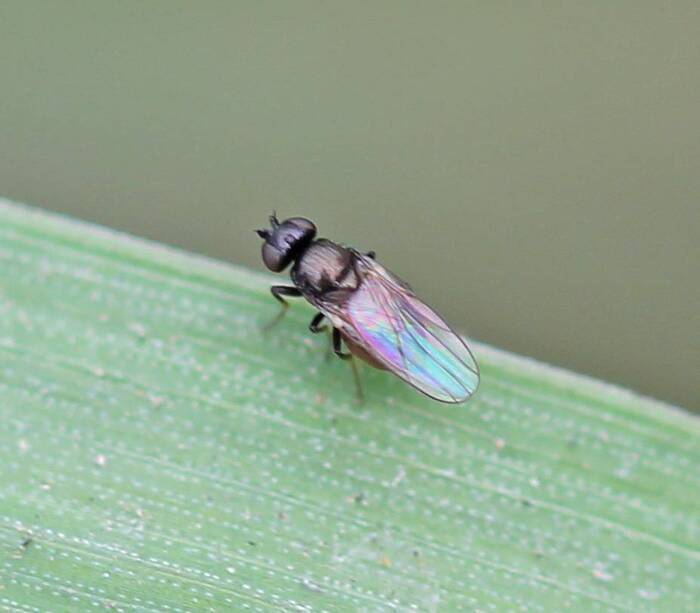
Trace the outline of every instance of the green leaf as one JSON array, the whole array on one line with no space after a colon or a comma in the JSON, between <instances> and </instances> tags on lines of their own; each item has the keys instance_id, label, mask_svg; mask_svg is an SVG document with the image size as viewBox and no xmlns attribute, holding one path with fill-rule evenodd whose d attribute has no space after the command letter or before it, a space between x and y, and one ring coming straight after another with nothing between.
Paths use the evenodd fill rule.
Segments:
<instances>
[{"instance_id":1,"label":"green leaf","mask_svg":"<svg viewBox=\"0 0 700 613\"><path fill-rule=\"evenodd\" d=\"M325 360L326 340L306 332L312 309L298 302L279 326L265 336L258 328L278 311L267 290L271 278L5 202L0 211L0 610L51 611L113 607L118 610L565 610L691 611L700 600L700 428L698 419L659 402L474 343L484 378L477 396L465 406L433 403L386 373L363 369L367 403L357 407L351 373L344 362Z\"/></svg>"}]
</instances>

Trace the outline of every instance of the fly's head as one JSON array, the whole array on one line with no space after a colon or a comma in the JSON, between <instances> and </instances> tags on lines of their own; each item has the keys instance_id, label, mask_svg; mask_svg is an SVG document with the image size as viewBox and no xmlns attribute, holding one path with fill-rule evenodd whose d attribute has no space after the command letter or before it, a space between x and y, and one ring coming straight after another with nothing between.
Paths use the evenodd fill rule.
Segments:
<instances>
[{"instance_id":1,"label":"fly's head","mask_svg":"<svg viewBox=\"0 0 700 613\"><path fill-rule=\"evenodd\" d=\"M269 218L271 228L267 229L256 230L257 234L264 240L262 247L262 259L267 268L274 272L281 272L292 262L302 254L316 236L316 227L310 220L300 217L293 217L280 222L274 213Z\"/></svg>"}]
</instances>

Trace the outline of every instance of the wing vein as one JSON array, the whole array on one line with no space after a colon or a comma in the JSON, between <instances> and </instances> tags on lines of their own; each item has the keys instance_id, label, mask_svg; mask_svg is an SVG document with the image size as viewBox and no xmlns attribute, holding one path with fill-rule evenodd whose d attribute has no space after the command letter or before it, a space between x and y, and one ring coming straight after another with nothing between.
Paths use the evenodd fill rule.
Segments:
<instances>
[{"instance_id":1,"label":"wing vein","mask_svg":"<svg viewBox=\"0 0 700 613\"><path fill-rule=\"evenodd\" d=\"M464 401L475 392L478 386L479 372L478 366L465 341L452 330L446 322L378 264L364 262L368 267L361 285L354 293L339 315L360 346L389 370L423 393L437 400L455 403Z\"/></svg>"},{"instance_id":2,"label":"wing vein","mask_svg":"<svg viewBox=\"0 0 700 613\"><path fill-rule=\"evenodd\" d=\"M429 352L417 336L413 326L407 322L408 315L419 326L427 332L443 346L449 354L457 358L459 363L468 368L441 339L434 334L421 322L409 313L410 305L399 305L392 295L391 306L388 306L387 296L383 293L370 290L374 299L381 307L386 317L390 320L402 361L408 376L415 380L410 374L409 363L425 373L425 377L434 380L433 385L457 403L458 399L448 387L442 384L434 377L430 375L426 368L422 367L420 361L408 358L403 348L404 346L402 335L395 323L397 319L402 322L401 329L409 335L419 350L433 363L449 376L464 393L468 394L469 390L453 371ZM398 318L392 317L392 313L398 314ZM382 284L385 289L391 289Z\"/></svg>"}]
</instances>

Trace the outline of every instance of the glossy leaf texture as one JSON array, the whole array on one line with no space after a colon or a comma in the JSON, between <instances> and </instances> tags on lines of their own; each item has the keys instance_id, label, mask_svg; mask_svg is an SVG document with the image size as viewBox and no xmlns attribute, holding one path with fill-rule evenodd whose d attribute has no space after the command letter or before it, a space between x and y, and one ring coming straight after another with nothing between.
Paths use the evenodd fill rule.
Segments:
<instances>
[{"instance_id":1,"label":"glossy leaf texture","mask_svg":"<svg viewBox=\"0 0 700 613\"><path fill-rule=\"evenodd\" d=\"M0 610L71 611L109 608L122 611L312 611L373 610L692 611L700 600L700 428L697 418L659 402L474 343L482 377L479 391L467 405L451 406L430 401L388 373L364 369L366 404L357 407L348 364L325 360L326 338L307 334L311 308L296 303L283 323L265 336L258 329L277 311L267 289L272 278L6 202L0 206Z\"/></svg>"}]
</instances>

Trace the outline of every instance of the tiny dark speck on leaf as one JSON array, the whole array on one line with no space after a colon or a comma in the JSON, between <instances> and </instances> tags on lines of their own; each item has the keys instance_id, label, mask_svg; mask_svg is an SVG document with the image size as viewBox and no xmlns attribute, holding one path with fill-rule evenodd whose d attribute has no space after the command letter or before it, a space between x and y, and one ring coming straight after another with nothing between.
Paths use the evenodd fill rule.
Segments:
<instances>
[{"instance_id":1,"label":"tiny dark speck on leaf","mask_svg":"<svg viewBox=\"0 0 700 613\"><path fill-rule=\"evenodd\" d=\"M256 542L252 541L248 541L248 544L251 546L256 546L257 544Z\"/></svg>"},{"instance_id":2,"label":"tiny dark speck on leaf","mask_svg":"<svg viewBox=\"0 0 700 613\"><path fill-rule=\"evenodd\" d=\"M31 537L26 537L23 541L22 540L21 547L26 550L31 544L33 542L33 538Z\"/></svg>"},{"instance_id":3,"label":"tiny dark speck on leaf","mask_svg":"<svg viewBox=\"0 0 700 613\"><path fill-rule=\"evenodd\" d=\"M365 496L363 492L359 492L361 493L356 494L353 499L356 504L360 504L365 500Z\"/></svg>"},{"instance_id":4,"label":"tiny dark speck on leaf","mask_svg":"<svg viewBox=\"0 0 700 613\"><path fill-rule=\"evenodd\" d=\"M533 506L533 503L528 499L522 499L521 502L522 506L527 507L525 508Z\"/></svg>"}]
</instances>

